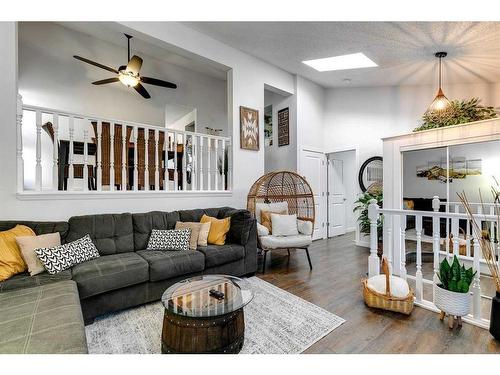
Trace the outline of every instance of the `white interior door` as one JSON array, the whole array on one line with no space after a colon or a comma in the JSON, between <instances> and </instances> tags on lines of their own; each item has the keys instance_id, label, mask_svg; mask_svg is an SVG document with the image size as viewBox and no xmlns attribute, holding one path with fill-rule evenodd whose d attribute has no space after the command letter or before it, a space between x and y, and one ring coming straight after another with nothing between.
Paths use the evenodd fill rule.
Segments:
<instances>
[{"instance_id":1,"label":"white interior door","mask_svg":"<svg viewBox=\"0 0 500 375\"><path fill-rule=\"evenodd\" d=\"M328 236L330 237L345 234L346 230L346 225L345 221L346 217L346 203L344 179L344 165L343 160L331 159L329 160L328 179L328 189L329 193L328 198Z\"/></svg>"},{"instance_id":2,"label":"white interior door","mask_svg":"<svg viewBox=\"0 0 500 375\"><path fill-rule=\"evenodd\" d=\"M299 173L307 180L310 185L314 195L315 207L315 222L313 235L313 239L326 238L326 158L324 153L306 149L301 149L299 169L300 167Z\"/></svg>"}]
</instances>

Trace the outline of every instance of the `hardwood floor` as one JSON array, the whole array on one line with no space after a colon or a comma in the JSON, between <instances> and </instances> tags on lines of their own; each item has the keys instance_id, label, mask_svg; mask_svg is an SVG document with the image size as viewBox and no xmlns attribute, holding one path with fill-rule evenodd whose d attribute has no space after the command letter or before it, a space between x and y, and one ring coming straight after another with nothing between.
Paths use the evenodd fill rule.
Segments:
<instances>
[{"instance_id":1,"label":"hardwood floor","mask_svg":"<svg viewBox=\"0 0 500 375\"><path fill-rule=\"evenodd\" d=\"M347 322L310 347L305 353L500 353L500 342L493 339L487 330L465 323L460 330L449 330L446 323L441 322L437 314L416 306L410 316L367 308L363 301L361 287L361 279L366 275L367 265L368 249L355 246L353 233L331 239L316 241L309 247L314 270L310 271L304 250L292 250L289 258L285 249L268 253L265 275L258 272L257 276L323 308L345 319Z\"/></svg>"}]
</instances>

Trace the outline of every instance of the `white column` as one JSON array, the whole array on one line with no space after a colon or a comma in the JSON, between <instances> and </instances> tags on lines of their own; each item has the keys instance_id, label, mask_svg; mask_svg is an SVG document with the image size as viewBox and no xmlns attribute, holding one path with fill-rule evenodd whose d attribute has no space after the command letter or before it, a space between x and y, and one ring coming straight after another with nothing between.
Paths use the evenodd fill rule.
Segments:
<instances>
[{"instance_id":1,"label":"white column","mask_svg":"<svg viewBox=\"0 0 500 375\"><path fill-rule=\"evenodd\" d=\"M16 155L17 163L17 191L21 193L24 189L24 171L23 148L22 130L23 114L23 107L22 96L18 94L17 97L16 127L17 133Z\"/></svg>"},{"instance_id":2,"label":"white column","mask_svg":"<svg viewBox=\"0 0 500 375\"><path fill-rule=\"evenodd\" d=\"M434 284L438 284L439 282L438 274L439 270L439 266L440 258L439 254L440 250L440 217L432 217L433 225L433 267L434 271L433 280ZM434 287L433 289L433 295L434 293Z\"/></svg>"},{"instance_id":3,"label":"white column","mask_svg":"<svg viewBox=\"0 0 500 375\"><path fill-rule=\"evenodd\" d=\"M370 221L370 254L368 264L368 269L369 277L371 277L379 274L380 264L379 259L377 255L378 233L377 226L378 217L379 217L377 201L375 199L371 199L369 203L368 210L368 217Z\"/></svg>"},{"instance_id":4,"label":"white column","mask_svg":"<svg viewBox=\"0 0 500 375\"><path fill-rule=\"evenodd\" d=\"M128 127L124 124L121 125L122 139L122 164L121 169L122 167L121 180L121 190L127 190L127 172L128 150L127 139Z\"/></svg>"},{"instance_id":5,"label":"white column","mask_svg":"<svg viewBox=\"0 0 500 375\"><path fill-rule=\"evenodd\" d=\"M42 191L42 176L41 153L41 139L42 119L42 115L41 111L37 110L36 113L36 167L35 182L35 186L37 191Z\"/></svg>"},{"instance_id":6,"label":"white column","mask_svg":"<svg viewBox=\"0 0 500 375\"><path fill-rule=\"evenodd\" d=\"M416 250L417 254L416 255L416 300L420 302L423 298L423 285L422 262L422 251L421 244L422 222L422 216L417 214L415 218L416 226L416 241L417 239Z\"/></svg>"},{"instance_id":7,"label":"white column","mask_svg":"<svg viewBox=\"0 0 500 375\"><path fill-rule=\"evenodd\" d=\"M133 128L134 149L134 177L133 175L134 181L133 190L136 191L138 190L138 150L137 146L138 136L138 129L135 125Z\"/></svg>"},{"instance_id":8,"label":"white column","mask_svg":"<svg viewBox=\"0 0 500 375\"><path fill-rule=\"evenodd\" d=\"M115 159L115 151L114 147L115 135L115 124L111 121L109 125L110 127L110 157L109 155L110 163L110 185L109 190L114 192L115 188L115 167L114 163Z\"/></svg>"},{"instance_id":9,"label":"white column","mask_svg":"<svg viewBox=\"0 0 500 375\"><path fill-rule=\"evenodd\" d=\"M157 129L154 130L155 150L155 190L159 190L159 167L158 162L159 164L158 152L159 146L158 148L159 136L159 130Z\"/></svg>"},{"instance_id":10,"label":"white column","mask_svg":"<svg viewBox=\"0 0 500 375\"><path fill-rule=\"evenodd\" d=\"M87 122L85 119L84 123L84 127L85 127L83 131L84 141L84 153L83 174L83 189L84 191L88 191L88 184L89 180L88 171L88 135Z\"/></svg>"},{"instance_id":11,"label":"white column","mask_svg":"<svg viewBox=\"0 0 500 375\"><path fill-rule=\"evenodd\" d=\"M222 190L226 190L227 188L225 181L225 165L226 141L224 138L222 141L222 153L221 157L222 162L221 163L221 180Z\"/></svg>"},{"instance_id":12,"label":"white column","mask_svg":"<svg viewBox=\"0 0 500 375\"><path fill-rule=\"evenodd\" d=\"M102 122L101 120L97 120L97 172L97 190L100 191L102 190L102 136Z\"/></svg>"},{"instance_id":13,"label":"white column","mask_svg":"<svg viewBox=\"0 0 500 375\"><path fill-rule=\"evenodd\" d=\"M74 117L70 115L69 120L69 154L68 179L67 190L74 190Z\"/></svg>"},{"instance_id":14,"label":"white column","mask_svg":"<svg viewBox=\"0 0 500 375\"><path fill-rule=\"evenodd\" d=\"M400 272L401 272L400 276L405 279L407 278L406 261L406 225L407 223L406 216L402 216L400 224L400 234L401 238L400 255Z\"/></svg>"},{"instance_id":15,"label":"white column","mask_svg":"<svg viewBox=\"0 0 500 375\"><path fill-rule=\"evenodd\" d=\"M477 319L481 319L481 296L480 273L480 262L481 250L479 240L476 236L475 231L473 231L474 252L473 269L476 273L472 283L471 290L472 293L473 317ZM475 218L477 224L481 229L481 223L480 219Z\"/></svg>"},{"instance_id":16,"label":"white column","mask_svg":"<svg viewBox=\"0 0 500 375\"><path fill-rule=\"evenodd\" d=\"M144 142L145 154L144 158L145 164L144 169L145 167L144 174L144 190L147 191L149 190L149 129L145 128L144 129Z\"/></svg>"},{"instance_id":17,"label":"white column","mask_svg":"<svg viewBox=\"0 0 500 375\"><path fill-rule=\"evenodd\" d=\"M59 116L57 113L54 113L52 123L53 121L53 130L54 134L53 147L53 162L52 185L52 189L58 191L59 171L58 165L59 163L58 156L59 126L58 122Z\"/></svg>"}]
</instances>

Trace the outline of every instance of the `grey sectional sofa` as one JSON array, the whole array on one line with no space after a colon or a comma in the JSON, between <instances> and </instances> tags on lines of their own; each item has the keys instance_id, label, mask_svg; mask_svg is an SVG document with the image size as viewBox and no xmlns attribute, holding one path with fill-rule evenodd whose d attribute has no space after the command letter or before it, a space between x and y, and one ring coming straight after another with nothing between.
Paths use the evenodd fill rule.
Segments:
<instances>
[{"instance_id":1,"label":"grey sectional sofa","mask_svg":"<svg viewBox=\"0 0 500 375\"><path fill-rule=\"evenodd\" d=\"M36 234L59 232L64 244L89 234L102 257L78 265L57 275L50 275L46 272L32 277L27 274L20 274L0 283L0 353L77 353L86 352L85 332L83 322L90 323L99 315L158 300L166 288L178 281L194 275L207 274L227 274L238 276L253 274L257 269L256 224L249 211L223 207L180 211L91 215L71 217L68 222L0 221L0 230L10 229L17 224L23 224L32 228ZM225 245L200 247L195 251L159 251L145 250L152 229L173 229L177 221L199 221L203 214L219 218L231 217L231 225ZM53 322L65 322L60 325Z\"/></svg>"}]
</instances>

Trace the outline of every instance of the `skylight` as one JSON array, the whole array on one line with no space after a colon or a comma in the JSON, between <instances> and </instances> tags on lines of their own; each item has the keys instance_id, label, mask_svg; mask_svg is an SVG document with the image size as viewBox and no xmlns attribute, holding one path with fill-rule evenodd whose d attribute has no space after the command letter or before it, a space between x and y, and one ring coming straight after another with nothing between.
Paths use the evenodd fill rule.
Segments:
<instances>
[{"instance_id":1,"label":"skylight","mask_svg":"<svg viewBox=\"0 0 500 375\"><path fill-rule=\"evenodd\" d=\"M378 65L362 53L355 53L351 54L331 57L311 60L303 61L303 63L310 66L320 72L338 70L355 69L371 67L376 67Z\"/></svg>"}]
</instances>

